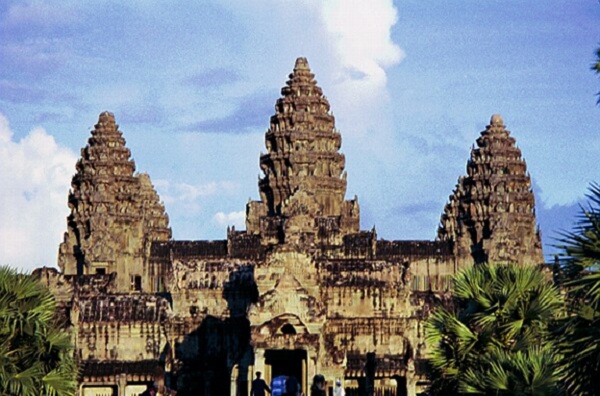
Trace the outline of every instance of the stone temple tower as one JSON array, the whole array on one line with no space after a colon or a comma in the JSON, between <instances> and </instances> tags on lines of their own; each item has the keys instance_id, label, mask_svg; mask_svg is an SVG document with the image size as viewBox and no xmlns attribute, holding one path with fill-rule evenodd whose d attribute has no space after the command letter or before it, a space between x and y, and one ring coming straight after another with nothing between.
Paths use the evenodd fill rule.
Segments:
<instances>
[{"instance_id":1,"label":"stone temple tower","mask_svg":"<svg viewBox=\"0 0 600 396\"><path fill-rule=\"evenodd\" d=\"M112 113L104 112L100 116L86 147L81 150L81 157L76 166L77 171L72 180L72 189L68 199L71 213L68 219L68 229L59 250L59 266L65 275L118 274L116 282L120 291L155 290L163 280L153 279L156 274L150 275L143 263L153 241L165 241L171 238L168 217L147 174L134 174L135 165Z\"/></svg>"},{"instance_id":2,"label":"stone temple tower","mask_svg":"<svg viewBox=\"0 0 600 396\"><path fill-rule=\"evenodd\" d=\"M128 396L142 393L149 383L158 382L160 392L171 388L181 396L249 395L252 381L260 370L267 382L283 375L296 378L306 392L316 374L325 375L330 385L339 378L349 394L375 393L414 396L425 393L428 381L428 350L422 324L435 305L448 300L453 277L459 269L488 261L511 261L525 266L543 263L539 233L536 229L533 194L524 159L500 116L494 115L472 150L465 177L461 177L444 210L436 240L378 240L375 231L359 230L360 209L356 198L346 201L345 157L340 151L342 140L328 102L304 58L298 58L275 106L275 114L264 122L266 151L258 160L263 173L258 182L260 199L246 205L246 230L229 229L224 239L191 241L172 239L168 218L148 175L135 174L134 163L112 113L102 112L76 167L68 200L71 211L59 253L60 273L54 269L40 269L35 274L54 291L65 323L69 323L81 369L81 391L84 396Z\"/></svg>"},{"instance_id":3,"label":"stone temple tower","mask_svg":"<svg viewBox=\"0 0 600 396\"><path fill-rule=\"evenodd\" d=\"M359 207L356 199L349 201L344 200L346 189L345 156L339 152L342 139L335 127L334 117L330 112L330 105L314 78L306 58L298 58L286 84L281 91L283 97L278 99L275 106L275 113L270 120L270 126L265 136L267 153L260 156L260 166L265 175L259 181L261 201L250 202L247 207L247 230L249 234L261 234L263 245L280 244L310 244L319 243L319 235L331 231L328 244L341 244L341 238L345 235L359 231Z\"/></svg>"},{"instance_id":4,"label":"stone temple tower","mask_svg":"<svg viewBox=\"0 0 600 396\"><path fill-rule=\"evenodd\" d=\"M453 241L457 257L466 257L471 255L476 263L487 262L516 262L533 265L543 262L540 234L536 227L534 200L531 184L525 161L522 157L520 149L515 146L515 140L506 128L500 115L493 115L489 124L476 141L477 147L472 149L470 158L467 164L467 176L461 177L444 210L438 232L438 239Z\"/></svg>"}]
</instances>

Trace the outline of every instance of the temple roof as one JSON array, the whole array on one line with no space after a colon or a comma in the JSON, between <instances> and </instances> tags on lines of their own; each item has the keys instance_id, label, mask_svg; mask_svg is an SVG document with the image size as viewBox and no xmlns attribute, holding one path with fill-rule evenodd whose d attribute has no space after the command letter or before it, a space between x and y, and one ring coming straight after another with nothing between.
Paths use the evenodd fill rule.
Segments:
<instances>
[{"instance_id":1,"label":"temple roof","mask_svg":"<svg viewBox=\"0 0 600 396\"><path fill-rule=\"evenodd\" d=\"M267 205L270 213L281 214L285 211L286 201L297 191L302 190L310 196L307 200L313 200L318 204L314 206L315 214L332 215L339 215L338 211L345 194L346 182L342 174L345 164L344 155L338 152L341 146L341 136L335 128L334 116L329 112L330 105L314 78L306 58L298 58L286 84L281 91L282 97L277 100L275 107L276 113L271 117L270 127L265 136L267 154L261 156L260 164L265 176L258 182L263 200Z\"/></svg>"},{"instance_id":2,"label":"temple roof","mask_svg":"<svg viewBox=\"0 0 600 396\"><path fill-rule=\"evenodd\" d=\"M477 262L492 260L497 261L513 261L517 258L529 262L543 262L539 235L536 233L535 202L527 167L515 140L505 126L501 115L495 114L490 118L490 123L476 141L478 147L473 147L467 166L467 175L460 178L444 210L438 232L438 239L454 241L465 251L470 250Z\"/></svg>"},{"instance_id":3,"label":"temple roof","mask_svg":"<svg viewBox=\"0 0 600 396\"><path fill-rule=\"evenodd\" d=\"M65 241L61 246L59 254L59 265L65 273L70 275L80 273L82 264L104 263L105 270L112 271L111 265L115 262L117 253L122 253L126 246L132 256L139 256L145 240L169 240L171 236L168 216L147 174L135 174L135 165L130 151L125 145L125 141L112 113L103 111L90 137L87 146L81 150L81 156L76 165L76 173L72 179L72 190L69 195L69 205L71 209ZM131 239L130 243L124 244L119 241ZM126 233L130 233L127 238L122 236Z\"/></svg>"}]
</instances>

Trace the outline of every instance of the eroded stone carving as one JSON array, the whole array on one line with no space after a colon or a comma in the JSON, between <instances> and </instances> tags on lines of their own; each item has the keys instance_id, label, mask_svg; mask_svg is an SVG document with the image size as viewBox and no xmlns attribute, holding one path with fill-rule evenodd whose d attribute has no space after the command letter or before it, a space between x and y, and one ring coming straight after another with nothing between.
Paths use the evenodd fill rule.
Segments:
<instances>
[{"instance_id":1,"label":"eroded stone carving","mask_svg":"<svg viewBox=\"0 0 600 396\"><path fill-rule=\"evenodd\" d=\"M71 209L63 244L59 248L59 267L65 275L117 274L118 289L123 292L136 291L158 291L158 281L155 276L148 276L150 271L146 263L152 241L170 240L171 234L167 216L147 174L134 174L135 165L112 113L104 112L100 116L86 147L81 152L81 157L76 166L77 172L73 178L68 201ZM138 276L140 284L136 284Z\"/></svg>"},{"instance_id":2,"label":"eroded stone carving","mask_svg":"<svg viewBox=\"0 0 600 396\"><path fill-rule=\"evenodd\" d=\"M535 264L543 262L541 239L536 223L534 208L535 204L529 175L520 150L515 144L515 140L506 129L501 116L496 114L491 117L490 124L477 140L477 147L472 149L470 159L467 164L467 176L460 179L444 210L438 232L438 239L452 241L456 246L456 254L463 256L472 255L476 262L492 261L497 262L516 262L526 264Z\"/></svg>"},{"instance_id":3,"label":"eroded stone carving","mask_svg":"<svg viewBox=\"0 0 600 396\"><path fill-rule=\"evenodd\" d=\"M345 156L339 152L341 145L341 136L335 128L335 122L328 102L321 89L317 84L305 58L298 58L286 86L281 91L283 97L277 100L269 129L265 135L265 142L268 153L260 156L260 166L265 176L259 180L259 188L262 201L250 202L247 207L247 233L260 234L264 245L278 244L286 237L289 242L306 244L319 243L317 224L320 219L335 219L339 225L336 243L341 244L342 236L359 231L358 204L356 198L350 203L344 200L346 189L346 178L342 174L345 164Z\"/></svg>"}]
</instances>

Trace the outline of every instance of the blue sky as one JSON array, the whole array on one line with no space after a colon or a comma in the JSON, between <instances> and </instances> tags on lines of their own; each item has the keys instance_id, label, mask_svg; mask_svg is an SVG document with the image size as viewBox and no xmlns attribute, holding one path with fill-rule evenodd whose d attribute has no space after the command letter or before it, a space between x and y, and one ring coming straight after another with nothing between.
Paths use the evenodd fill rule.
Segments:
<instances>
[{"instance_id":1,"label":"blue sky","mask_svg":"<svg viewBox=\"0 0 600 396\"><path fill-rule=\"evenodd\" d=\"M342 137L348 173L348 198L358 195L364 229L376 226L380 239L433 239L442 209L459 176L464 174L470 148L495 112L501 114L523 152L535 186L538 218L547 248L560 229L568 229L590 183L598 180L600 107L595 106L600 79L589 69L600 41L600 5L598 1L442 1L274 0L174 2L166 1L7 1L0 4L0 263L28 269L55 265L58 245L66 228L67 195L76 160L102 110L114 111L140 172L148 172L168 210L175 239L224 239L228 223L243 229L243 215L247 198L258 199L258 162L273 106L297 56L305 56L330 102Z\"/></svg>"}]
</instances>

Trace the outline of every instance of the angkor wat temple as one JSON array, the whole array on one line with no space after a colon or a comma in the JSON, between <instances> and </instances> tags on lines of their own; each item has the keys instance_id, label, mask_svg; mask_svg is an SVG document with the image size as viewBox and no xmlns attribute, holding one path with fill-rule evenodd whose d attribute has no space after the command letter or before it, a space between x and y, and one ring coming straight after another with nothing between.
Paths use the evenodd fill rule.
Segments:
<instances>
[{"instance_id":1,"label":"angkor wat temple","mask_svg":"<svg viewBox=\"0 0 600 396\"><path fill-rule=\"evenodd\" d=\"M331 384L340 377L351 395L357 389L386 389L387 394L414 395L422 391L427 377L423 322L434 303L447 299L451 279L458 269L490 260L535 265L543 262L530 179L520 152L500 116L495 114L476 142L467 165L467 174L461 177L442 213L436 241L390 241L378 239L375 231L360 230L360 210L357 198L346 200L345 156L339 152L342 141L328 102L304 58L299 58L277 102L265 136L267 153L260 156L259 200L246 205L246 231L230 229L223 241L172 241L168 216L147 174L135 174L135 165L112 113L102 112L77 165L68 202L71 212L58 258L59 271L45 268L35 272L55 293L73 337L76 355L81 363L81 396L138 395L148 383L158 381L163 394L176 389L179 395L248 395L250 382L258 370L267 380L284 374L296 376L306 391L314 374L323 374Z\"/></svg>"}]
</instances>

